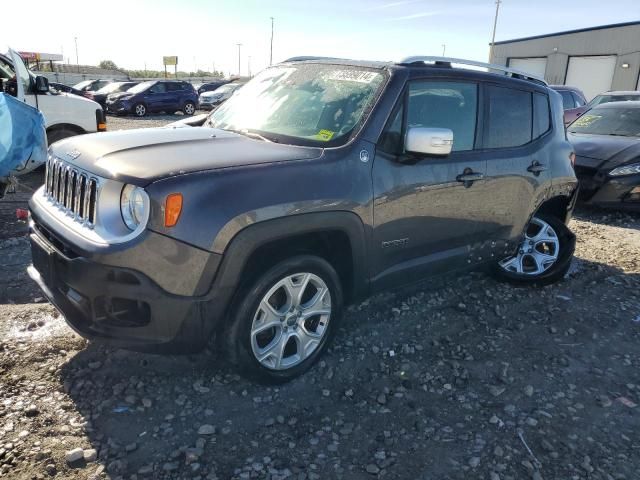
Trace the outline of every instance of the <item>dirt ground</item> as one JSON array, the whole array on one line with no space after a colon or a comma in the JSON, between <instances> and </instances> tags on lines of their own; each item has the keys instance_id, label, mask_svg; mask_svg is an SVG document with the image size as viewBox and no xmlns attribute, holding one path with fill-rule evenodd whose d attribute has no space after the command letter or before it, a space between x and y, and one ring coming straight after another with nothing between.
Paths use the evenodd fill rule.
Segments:
<instances>
[{"instance_id":1,"label":"dirt ground","mask_svg":"<svg viewBox=\"0 0 640 480\"><path fill-rule=\"evenodd\" d=\"M240 378L213 351L191 356L159 356L116 350L84 341L67 328L63 318L43 298L25 274L30 257L25 224L10 223L6 212L19 203L8 208L0 203L0 477L16 479L48 478L65 479L371 479L637 479L640 468L640 294L640 215L579 209L570 226L577 236L576 258L564 282L544 288L515 288L478 273L446 277L377 296L349 308L334 343L320 363L300 379L278 388L257 385Z\"/></svg>"}]
</instances>

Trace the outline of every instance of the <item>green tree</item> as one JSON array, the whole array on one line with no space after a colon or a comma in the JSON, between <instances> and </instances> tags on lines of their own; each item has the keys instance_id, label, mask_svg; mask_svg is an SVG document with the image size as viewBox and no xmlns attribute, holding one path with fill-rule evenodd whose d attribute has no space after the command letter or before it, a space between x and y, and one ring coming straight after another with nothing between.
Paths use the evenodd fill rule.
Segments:
<instances>
[{"instance_id":1,"label":"green tree","mask_svg":"<svg viewBox=\"0 0 640 480\"><path fill-rule=\"evenodd\" d=\"M113 61L109 60L104 60L99 63L99 67L103 69L107 69L116 70L119 68L117 66Z\"/></svg>"}]
</instances>

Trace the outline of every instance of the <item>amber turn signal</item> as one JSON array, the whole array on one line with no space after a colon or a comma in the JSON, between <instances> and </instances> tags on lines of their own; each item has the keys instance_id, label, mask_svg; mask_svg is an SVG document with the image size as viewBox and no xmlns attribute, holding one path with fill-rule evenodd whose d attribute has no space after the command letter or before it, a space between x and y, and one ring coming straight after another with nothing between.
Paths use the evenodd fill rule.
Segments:
<instances>
[{"instance_id":1,"label":"amber turn signal","mask_svg":"<svg viewBox=\"0 0 640 480\"><path fill-rule=\"evenodd\" d=\"M176 225L178 221L181 211L183 202L183 198L181 193L173 193L166 196L165 207L165 227L172 227Z\"/></svg>"}]
</instances>

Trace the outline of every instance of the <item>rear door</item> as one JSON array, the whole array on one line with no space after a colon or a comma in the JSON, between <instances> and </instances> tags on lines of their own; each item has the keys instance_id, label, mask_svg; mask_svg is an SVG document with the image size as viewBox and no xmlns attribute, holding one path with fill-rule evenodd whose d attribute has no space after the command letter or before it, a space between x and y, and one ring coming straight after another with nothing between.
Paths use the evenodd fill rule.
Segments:
<instances>
[{"instance_id":1,"label":"rear door","mask_svg":"<svg viewBox=\"0 0 640 480\"><path fill-rule=\"evenodd\" d=\"M545 89L538 91L524 87L487 84L485 88L486 106L484 116L483 148L487 155L487 186L492 195L486 201L491 203L491 221L483 223L481 235L490 242L496 255L511 249L520 236L531 214L542 199L545 190L551 186L549 148L542 148L552 140L551 119L549 99Z\"/></svg>"},{"instance_id":2,"label":"rear door","mask_svg":"<svg viewBox=\"0 0 640 480\"><path fill-rule=\"evenodd\" d=\"M428 274L472 265L480 260L473 250L481 240L478 236L479 224L485 220L491 207L487 199L488 193L484 176L486 172L486 157L475 149L480 100L480 92L478 83L459 80L425 80L412 80L408 85L402 102L397 107L379 142L373 166L374 210L373 248L376 253L372 267L373 287L377 289L414 281ZM452 129L454 136L453 152L445 157L433 157L412 158L404 153L404 140L407 129L413 127L436 127ZM476 181L462 182L459 176L466 173L476 174Z\"/></svg>"},{"instance_id":3,"label":"rear door","mask_svg":"<svg viewBox=\"0 0 640 480\"><path fill-rule=\"evenodd\" d=\"M168 96L167 101L168 106L169 106L176 110L181 108L184 94L185 94L184 87L182 82L168 82L167 85Z\"/></svg>"}]
</instances>

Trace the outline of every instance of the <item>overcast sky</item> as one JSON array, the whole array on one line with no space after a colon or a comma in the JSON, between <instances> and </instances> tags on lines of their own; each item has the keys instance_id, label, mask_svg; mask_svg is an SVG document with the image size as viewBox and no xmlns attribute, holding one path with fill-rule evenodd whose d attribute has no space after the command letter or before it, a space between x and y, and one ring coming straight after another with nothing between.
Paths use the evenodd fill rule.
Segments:
<instances>
[{"instance_id":1,"label":"overcast sky","mask_svg":"<svg viewBox=\"0 0 640 480\"><path fill-rule=\"evenodd\" d=\"M445 43L447 56L486 61L495 10L495 0L326 0L315 2L300 0L112 0L93 3L66 0L21 2L12 0L4 2L0 11L4 19L0 33L0 49L3 42L17 50L60 53L75 64L74 36L78 39L79 63L96 65L100 60L109 59L126 68L162 69L162 55L178 55L180 70L192 71L196 68L222 70L225 74L238 73L238 43L242 43L241 58L242 74L247 74L249 57L253 74L269 64L270 17L275 16L274 63L295 55L317 55L379 60L395 60L408 55L441 55ZM640 20L640 0L504 0L501 5L496 40L502 40L612 23Z\"/></svg>"}]
</instances>

